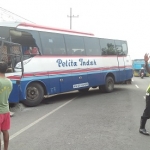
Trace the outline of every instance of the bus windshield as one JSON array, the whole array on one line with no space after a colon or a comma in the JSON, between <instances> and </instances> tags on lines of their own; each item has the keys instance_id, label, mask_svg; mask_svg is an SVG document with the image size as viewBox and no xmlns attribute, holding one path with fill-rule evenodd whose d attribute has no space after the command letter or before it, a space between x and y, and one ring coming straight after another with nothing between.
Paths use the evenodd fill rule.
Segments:
<instances>
[{"instance_id":1,"label":"bus windshield","mask_svg":"<svg viewBox=\"0 0 150 150\"><path fill-rule=\"evenodd\" d=\"M31 31L31 33L26 31L21 30L23 31L21 31L12 29L11 31L10 29L10 33L11 41L15 43L19 43L22 47L23 59L24 60L28 59L36 55L39 55L40 54L39 49L36 43L36 40L34 38L34 34L33 36Z\"/></svg>"}]
</instances>

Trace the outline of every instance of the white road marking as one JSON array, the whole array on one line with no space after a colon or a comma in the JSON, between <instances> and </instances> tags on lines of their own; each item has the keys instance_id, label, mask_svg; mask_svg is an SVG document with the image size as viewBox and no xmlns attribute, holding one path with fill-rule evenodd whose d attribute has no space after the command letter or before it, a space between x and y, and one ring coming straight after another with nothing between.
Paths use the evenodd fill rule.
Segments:
<instances>
[{"instance_id":1,"label":"white road marking","mask_svg":"<svg viewBox=\"0 0 150 150\"><path fill-rule=\"evenodd\" d=\"M133 78L132 81L134 81Z\"/></svg>"},{"instance_id":2,"label":"white road marking","mask_svg":"<svg viewBox=\"0 0 150 150\"><path fill-rule=\"evenodd\" d=\"M136 84L135 86L138 88L139 88Z\"/></svg>"},{"instance_id":3,"label":"white road marking","mask_svg":"<svg viewBox=\"0 0 150 150\"><path fill-rule=\"evenodd\" d=\"M72 101L78 97L76 97L72 99L63 104L50 112L38 119L25 127L20 130L14 134L10 136L9 140L11 140L16 137L30 128L44 119L51 115L55 112L57 111Z\"/></svg>"},{"instance_id":4,"label":"white road marking","mask_svg":"<svg viewBox=\"0 0 150 150\"><path fill-rule=\"evenodd\" d=\"M147 99L145 98L147 97L143 96L144 99Z\"/></svg>"}]
</instances>

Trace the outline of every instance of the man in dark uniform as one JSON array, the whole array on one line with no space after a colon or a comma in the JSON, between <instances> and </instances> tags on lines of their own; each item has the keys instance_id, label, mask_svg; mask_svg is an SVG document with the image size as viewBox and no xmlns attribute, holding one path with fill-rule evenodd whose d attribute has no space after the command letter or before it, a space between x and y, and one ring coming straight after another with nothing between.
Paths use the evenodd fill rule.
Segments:
<instances>
[{"instance_id":1,"label":"man in dark uniform","mask_svg":"<svg viewBox=\"0 0 150 150\"><path fill-rule=\"evenodd\" d=\"M150 135L149 132L146 131L145 127L147 119L150 119L150 85L149 85L146 91L146 106L142 116L141 115L141 120L139 132L145 135ZM146 53L144 57L145 63L145 67L148 73L150 73L150 67L148 65L148 61L150 57L147 53Z\"/></svg>"}]
</instances>

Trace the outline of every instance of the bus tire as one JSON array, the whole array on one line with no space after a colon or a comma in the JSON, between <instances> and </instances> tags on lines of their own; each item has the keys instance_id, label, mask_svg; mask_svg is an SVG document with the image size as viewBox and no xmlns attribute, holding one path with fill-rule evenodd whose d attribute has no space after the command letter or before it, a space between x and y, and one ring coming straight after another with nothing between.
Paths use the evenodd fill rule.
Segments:
<instances>
[{"instance_id":1,"label":"bus tire","mask_svg":"<svg viewBox=\"0 0 150 150\"><path fill-rule=\"evenodd\" d=\"M104 88L105 86L105 92L109 93L113 91L114 89L114 80L111 76L107 76L109 77L106 77L105 83Z\"/></svg>"},{"instance_id":2,"label":"bus tire","mask_svg":"<svg viewBox=\"0 0 150 150\"><path fill-rule=\"evenodd\" d=\"M36 106L40 104L44 97L44 90L42 86L38 83L33 83L29 84L26 90L26 100L22 101L24 105L25 104L27 106L34 107L32 106Z\"/></svg>"},{"instance_id":3,"label":"bus tire","mask_svg":"<svg viewBox=\"0 0 150 150\"><path fill-rule=\"evenodd\" d=\"M86 88L84 89L77 90L80 91L78 92L85 93L89 91L89 88Z\"/></svg>"},{"instance_id":4,"label":"bus tire","mask_svg":"<svg viewBox=\"0 0 150 150\"><path fill-rule=\"evenodd\" d=\"M100 85L99 87L99 91L102 93L106 92L105 91L105 86L104 85Z\"/></svg>"}]
</instances>

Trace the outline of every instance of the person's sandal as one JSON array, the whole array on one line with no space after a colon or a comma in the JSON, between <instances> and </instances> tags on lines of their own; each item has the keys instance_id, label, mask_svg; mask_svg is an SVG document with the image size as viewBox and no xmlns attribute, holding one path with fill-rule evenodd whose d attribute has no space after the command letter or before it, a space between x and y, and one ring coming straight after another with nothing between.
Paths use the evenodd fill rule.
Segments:
<instances>
[{"instance_id":1,"label":"person's sandal","mask_svg":"<svg viewBox=\"0 0 150 150\"><path fill-rule=\"evenodd\" d=\"M14 112L10 112L10 117L14 116Z\"/></svg>"}]
</instances>

